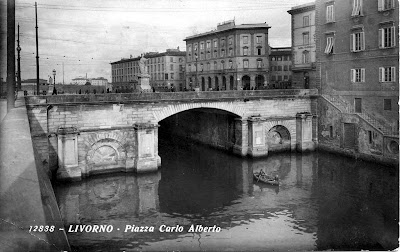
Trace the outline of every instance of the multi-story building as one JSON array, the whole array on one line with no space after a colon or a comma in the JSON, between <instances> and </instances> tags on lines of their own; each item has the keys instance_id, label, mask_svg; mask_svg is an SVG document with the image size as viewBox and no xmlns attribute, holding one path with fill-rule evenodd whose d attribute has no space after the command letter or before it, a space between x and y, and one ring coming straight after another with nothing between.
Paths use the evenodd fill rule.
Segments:
<instances>
[{"instance_id":1,"label":"multi-story building","mask_svg":"<svg viewBox=\"0 0 400 252\"><path fill-rule=\"evenodd\" d=\"M318 60L321 65L320 85L322 94L329 94L333 92L352 105L357 113L364 111L370 113L380 121L394 128L398 128L398 102L399 83L397 75L399 68L399 51L398 40L399 8L398 1L392 0L368 0L334 1L316 0L318 11L318 22L317 26L319 37L317 44L321 46L318 51Z\"/></svg>"},{"instance_id":2,"label":"multi-story building","mask_svg":"<svg viewBox=\"0 0 400 252\"><path fill-rule=\"evenodd\" d=\"M108 80L103 77L100 77L96 78L92 78L88 81L92 84L90 85L99 86L107 86L108 82Z\"/></svg>"},{"instance_id":3,"label":"multi-story building","mask_svg":"<svg viewBox=\"0 0 400 252\"><path fill-rule=\"evenodd\" d=\"M197 89L204 91L207 90L228 90L247 89L262 88L268 84L269 75L268 77L269 64L268 57L269 53L268 36L268 30L270 27L266 23L258 24L251 24L235 25L234 21L229 21L217 25L217 29L207 32L190 36L185 38L186 44L186 88L190 90Z\"/></svg>"},{"instance_id":4,"label":"multi-story building","mask_svg":"<svg viewBox=\"0 0 400 252\"><path fill-rule=\"evenodd\" d=\"M399 82L398 78L399 62L398 30L399 26L399 2L395 0L361 0L339 1L316 0L316 4L317 64L317 83L322 99L319 108L319 143L325 143L326 145L352 149L357 152L373 155L391 156L398 159L399 108L398 104L399 96ZM331 108L334 104L335 109Z\"/></svg>"},{"instance_id":5,"label":"multi-story building","mask_svg":"<svg viewBox=\"0 0 400 252\"><path fill-rule=\"evenodd\" d=\"M291 16L291 25L292 47L292 85L296 88L315 88L316 58L315 24L315 2L292 7L288 12Z\"/></svg>"},{"instance_id":6,"label":"multi-story building","mask_svg":"<svg viewBox=\"0 0 400 252\"><path fill-rule=\"evenodd\" d=\"M292 55L292 51L291 47L287 47L273 48L271 46L269 59L270 61L270 79L269 88L290 88L291 86L292 74L291 70L292 66L291 55Z\"/></svg>"},{"instance_id":7,"label":"multi-story building","mask_svg":"<svg viewBox=\"0 0 400 252\"><path fill-rule=\"evenodd\" d=\"M160 53L155 52L147 53L143 55L147 60L145 63L150 77L150 85L157 90L170 89L172 88L176 90L183 90L185 86L184 69L185 71L185 57L186 53L178 49L167 49L166 52ZM111 63L112 71L112 79L113 87L116 88L120 85L132 83L133 86L138 81L138 77L140 74L139 63L140 57L131 58L127 59L123 59L119 61Z\"/></svg>"},{"instance_id":8,"label":"multi-story building","mask_svg":"<svg viewBox=\"0 0 400 252\"><path fill-rule=\"evenodd\" d=\"M72 84L77 85L85 85L88 81L89 83L89 79L83 77L80 77L72 79Z\"/></svg>"}]
</instances>

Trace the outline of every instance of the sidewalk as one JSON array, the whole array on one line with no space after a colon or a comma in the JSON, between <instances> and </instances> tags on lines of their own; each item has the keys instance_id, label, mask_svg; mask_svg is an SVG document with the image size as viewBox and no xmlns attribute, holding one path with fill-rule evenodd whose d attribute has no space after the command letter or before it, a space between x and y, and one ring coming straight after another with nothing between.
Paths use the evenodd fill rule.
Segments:
<instances>
[{"instance_id":1,"label":"sidewalk","mask_svg":"<svg viewBox=\"0 0 400 252\"><path fill-rule=\"evenodd\" d=\"M49 179L42 169L41 163L36 161L30 133L29 123L23 97L16 100L16 108L12 109L0 122L0 240L0 250L9 251L60 251L69 250L69 246L65 232L58 229L63 228L63 224ZM30 227L36 225L51 226L55 227L54 232L29 232ZM5 101L1 100L1 112Z\"/></svg>"}]
</instances>

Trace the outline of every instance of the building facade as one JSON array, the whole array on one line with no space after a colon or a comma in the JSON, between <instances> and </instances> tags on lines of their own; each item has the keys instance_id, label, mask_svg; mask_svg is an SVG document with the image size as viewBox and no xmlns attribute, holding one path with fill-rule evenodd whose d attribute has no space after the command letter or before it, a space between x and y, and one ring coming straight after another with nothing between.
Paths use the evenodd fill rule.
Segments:
<instances>
[{"instance_id":1,"label":"building facade","mask_svg":"<svg viewBox=\"0 0 400 252\"><path fill-rule=\"evenodd\" d=\"M286 47L274 48L270 47L270 54L269 58L270 62L270 77L269 88L291 88L292 74L291 69L292 71L292 61L291 59L292 51L291 47Z\"/></svg>"},{"instance_id":2,"label":"building facade","mask_svg":"<svg viewBox=\"0 0 400 252\"><path fill-rule=\"evenodd\" d=\"M186 53L178 49L167 49L166 52L160 53L155 52L147 53L143 55L147 60L145 64L146 67L150 76L150 86L151 86L160 91L167 90L183 90L185 86L184 69L185 71L185 57ZM129 86L129 82L133 87L137 82L140 74L139 63L140 57L131 58L127 59L123 59L119 61L111 63L113 89L115 88Z\"/></svg>"},{"instance_id":3,"label":"building facade","mask_svg":"<svg viewBox=\"0 0 400 252\"><path fill-rule=\"evenodd\" d=\"M357 113L365 112L369 113L382 123L389 125L393 128L398 129L398 101L399 83L397 74L399 70L399 49L398 42L399 8L398 1L392 0L375 0L327 1L318 0L318 27L319 39L317 43L321 46L318 51L318 59L321 69L321 94L337 94L350 104Z\"/></svg>"},{"instance_id":4,"label":"building facade","mask_svg":"<svg viewBox=\"0 0 400 252\"><path fill-rule=\"evenodd\" d=\"M293 74L292 79L292 84L294 88L315 88L316 68L316 57L315 12L315 2L305 4L293 7L288 13L291 14L291 25L292 47L292 70Z\"/></svg>"},{"instance_id":5,"label":"building facade","mask_svg":"<svg viewBox=\"0 0 400 252\"><path fill-rule=\"evenodd\" d=\"M81 77L76 78L72 79L72 84L75 85L85 85L88 81L89 83L89 79Z\"/></svg>"},{"instance_id":6,"label":"building facade","mask_svg":"<svg viewBox=\"0 0 400 252\"><path fill-rule=\"evenodd\" d=\"M99 86L107 86L108 82L108 80L103 77L100 77L96 78L92 78L88 81L92 84L90 85Z\"/></svg>"},{"instance_id":7,"label":"building facade","mask_svg":"<svg viewBox=\"0 0 400 252\"><path fill-rule=\"evenodd\" d=\"M399 108L398 104L399 96L399 82L398 78L399 62L398 30L399 26L399 2L395 0L364 0L336 1L316 0L317 68L318 77L316 85L319 89L321 97L318 107L319 112L318 116L319 146L327 146L351 151L360 155L366 155L375 159L390 157L398 160L399 146Z\"/></svg>"},{"instance_id":8,"label":"building facade","mask_svg":"<svg viewBox=\"0 0 400 252\"><path fill-rule=\"evenodd\" d=\"M262 88L268 85L269 75L269 60L268 29L271 27L266 24L251 24L235 25L234 21L227 21L218 25L216 30L191 36L184 39L186 42L186 88L190 90L196 89L201 91L214 90L233 90Z\"/></svg>"}]
</instances>

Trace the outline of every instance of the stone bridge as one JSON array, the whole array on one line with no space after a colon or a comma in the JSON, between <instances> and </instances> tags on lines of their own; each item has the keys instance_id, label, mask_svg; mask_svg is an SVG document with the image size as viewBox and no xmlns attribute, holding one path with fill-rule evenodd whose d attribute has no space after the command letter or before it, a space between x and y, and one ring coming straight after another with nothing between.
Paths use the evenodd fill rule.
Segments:
<instances>
[{"instance_id":1,"label":"stone bridge","mask_svg":"<svg viewBox=\"0 0 400 252\"><path fill-rule=\"evenodd\" d=\"M179 133L202 142L229 150L238 155L255 157L267 155L269 151L280 150L313 150L317 142L316 123L317 90L290 89L286 90L263 90L245 91L146 93L82 95L31 96L25 97L33 142L40 155L40 159L48 168L48 172L56 175L58 179L80 179L93 173L101 173L113 171L124 171L147 172L157 170L161 163L161 159L158 154L158 134L160 126L164 121L172 133L179 123L182 127ZM190 116L187 112L194 112Z\"/></svg>"}]
</instances>

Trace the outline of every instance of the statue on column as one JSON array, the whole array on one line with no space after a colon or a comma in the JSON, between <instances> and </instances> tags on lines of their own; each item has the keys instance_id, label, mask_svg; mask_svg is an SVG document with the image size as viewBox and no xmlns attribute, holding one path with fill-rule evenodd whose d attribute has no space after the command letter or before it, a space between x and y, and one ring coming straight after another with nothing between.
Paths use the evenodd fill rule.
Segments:
<instances>
[{"instance_id":1,"label":"statue on column","mask_svg":"<svg viewBox=\"0 0 400 252\"><path fill-rule=\"evenodd\" d=\"M145 62L148 60L143 56L142 56L139 61L139 66L141 75L142 74L147 74L147 67L145 66Z\"/></svg>"}]
</instances>

